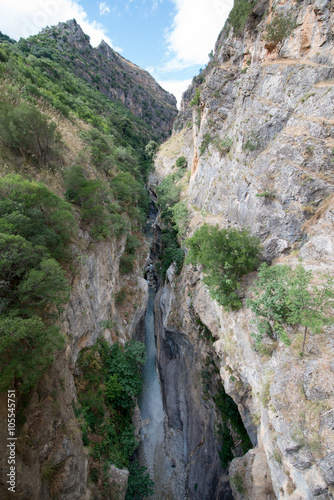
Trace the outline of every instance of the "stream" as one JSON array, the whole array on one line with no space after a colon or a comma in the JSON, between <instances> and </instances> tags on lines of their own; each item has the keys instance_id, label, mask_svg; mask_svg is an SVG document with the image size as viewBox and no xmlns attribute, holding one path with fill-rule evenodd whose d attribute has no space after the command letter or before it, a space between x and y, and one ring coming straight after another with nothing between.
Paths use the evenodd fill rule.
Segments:
<instances>
[{"instance_id":1,"label":"stream","mask_svg":"<svg viewBox=\"0 0 334 500\"><path fill-rule=\"evenodd\" d=\"M214 401L202 398L202 386L200 374L205 368L201 360L205 353L207 358L210 352L206 346L203 355L197 345L193 345L186 334L174 328L165 327L163 323L163 305L171 292L166 284L156 282L155 265L160 253L159 229L156 225L157 211L153 202L150 204L146 232L146 236L150 246L150 258L145 269L149 290L149 298L145 318L145 332L146 362L142 369L143 385L142 393L138 401L142 422L140 433L141 442L137 453L139 464L146 467L154 484L153 500L229 500L233 499L227 475L222 468L219 456L221 445L218 441L216 431L217 413ZM156 338L158 338L159 353L157 352Z\"/></svg>"},{"instance_id":2,"label":"stream","mask_svg":"<svg viewBox=\"0 0 334 500\"><path fill-rule=\"evenodd\" d=\"M157 500L168 499L172 499L174 495L170 492L171 478L171 466L164 450L166 417L163 407L163 403L161 390L161 386L156 364L156 347L154 317L154 306L156 295L156 287L152 259L147 266L147 277L149 285L149 297L145 319L145 335L146 361L142 371L143 383L142 393L138 402L141 414L143 425L141 429L141 442L139 450L139 456L140 464L146 466L151 477L155 484L155 493L152 498ZM156 215L156 210L152 202L150 209L146 232L148 240L152 248Z\"/></svg>"},{"instance_id":3,"label":"stream","mask_svg":"<svg viewBox=\"0 0 334 500\"><path fill-rule=\"evenodd\" d=\"M146 362L143 368L143 388L139 404L143 425L141 432L141 442L139 453L141 465L146 466L151 477L154 481L155 485L155 495L151 498L158 499L166 499L174 497L168 492L171 482L171 467L164 450L165 434L164 428L165 416L163 406L160 382L156 366L156 348L154 328L154 303L156 294L154 289L151 285L149 288L149 298L147 310L145 318L145 328Z\"/></svg>"}]
</instances>

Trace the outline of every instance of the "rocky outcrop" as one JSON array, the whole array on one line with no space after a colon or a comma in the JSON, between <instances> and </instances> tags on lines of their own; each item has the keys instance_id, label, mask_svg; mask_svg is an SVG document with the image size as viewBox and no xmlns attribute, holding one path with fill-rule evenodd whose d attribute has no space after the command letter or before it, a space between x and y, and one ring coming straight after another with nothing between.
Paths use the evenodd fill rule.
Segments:
<instances>
[{"instance_id":1,"label":"rocky outcrop","mask_svg":"<svg viewBox=\"0 0 334 500\"><path fill-rule=\"evenodd\" d=\"M333 185L333 154L334 140L332 128L333 79L332 6L326 2L279 2L257 17L251 16L244 32L237 38L227 23L217 42L213 60L185 93L177 126L182 129L160 148L156 161L156 170L150 181L154 184L170 172L178 156L187 157L190 179L185 183L181 196L187 203L190 218L188 235L205 222L223 227L247 227L262 240L264 259L293 266L302 258L304 267L319 277L323 273L333 273ZM201 272L185 265L180 278L172 280L171 287L177 287L176 281L181 281L184 289L177 291L177 301L185 318L187 300L217 340L214 345L221 362L220 374L227 392L237 402L242 419L255 447L245 458L233 460L230 471L232 488L236 498L333 499L332 469L333 465L334 437L333 432L334 382L331 364L333 359L334 331L329 327L321 334L310 337L304 358L299 357L302 341L302 332L291 332L292 343L289 348L278 342L271 352L256 353L251 335L255 330L252 315L248 309L228 313L211 299L201 280ZM295 19L296 27L276 47L269 47L265 39L267 27L277 14ZM242 285L243 299L249 296L255 273L247 276ZM197 87L200 91L199 106L189 106ZM185 332L184 323L177 331Z\"/></svg>"},{"instance_id":2,"label":"rocky outcrop","mask_svg":"<svg viewBox=\"0 0 334 500\"><path fill-rule=\"evenodd\" d=\"M70 66L74 73L87 81L87 83L112 99L121 101L135 115L142 118L151 128L157 139L162 140L168 137L172 130L173 121L177 114L176 103L176 98L163 89L149 73L126 59L112 49L103 40L97 48L92 48L89 42L89 38L82 30L75 20L71 20L64 23L60 23L55 27L44 29L41 34L42 37L56 42L58 59ZM70 46L71 57L69 57L68 50ZM33 41L29 38L28 44Z\"/></svg>"},{"instance_id":3,"label":"rocky outcrop","mask_svg":"<svg viewBox=\"0 0 334 500\"><path fill-rule=\"evenodd\" d=\"M71 345L68 349L72 367L74 366L79 352L84 347L94 345L98 337L102 335L110 344L118 340L123 344L135 336L137 327L140 323L145 313L148 297L148 289L146 280L138 273L134 275L122 276L119 271L119 262L124 251L125 239L119 241L113 240L99 243L93 251L89 251L90 242L87 233L82 233L82 240L86 242L85 248L74 247L73 251L79 264L80 271L74 277L72 285L72 293L64 314L63 330L65 334L69 336ZM122 289L126 289L128 296L127 306L129 310L125 318L123 309L117 303L117 293ZM144 246L145 259L147 251Z\"/></svg>"},{"instance_id":4,"label":"rocky outcrop","mask_svg":"<svg viewBox=\"0 0 334 500\"><path fill-rule=\"evenodd\" d=\"M16 409L17 432L16 453L16 493L12 494L7 488L7 454L2 454L1 461L0 496L4 499L20 498L28 500L50 499L55 497L65 500L84 500L101 498L99 492L94 486L88 486L88 451L83 447L80 424L75 415L76 390L74 381L75 363L81 349L95 344L98 337L102 335L110 343L117 341L124 343L134 337L139 337L148 299L148 290L147 283L140 275L139 269L143 266L147 256L147 246L143 245L143 251L137 260L136 269L132 275L122 276L119 271L119 262L124 251L125 239L105 241L93 244L87 233L81 232L78 244L72 248L74 256L73 267L74 274L71 296L63 315L62 330L67 341L65 350L58 353L54 363L29 396L21 398ZM111 467L108 481L110 498L126 498L128 472ZM7 394L1 396L0 405L0 428L2 450L6 449L7 425ZM126 287L128 298L126 306L117 305L117 293Z\"/></svg>"}]
</instances>

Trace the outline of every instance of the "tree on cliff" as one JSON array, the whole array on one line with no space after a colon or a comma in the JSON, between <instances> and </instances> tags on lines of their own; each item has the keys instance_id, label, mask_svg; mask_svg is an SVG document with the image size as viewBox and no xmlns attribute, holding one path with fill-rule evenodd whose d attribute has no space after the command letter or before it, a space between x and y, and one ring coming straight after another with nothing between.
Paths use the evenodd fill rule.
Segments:
<instances>
[{"instance_id":1,"label":"tree on cliff","mask_svg":"<svg viewBox=\"0 0 334 500\"><path fill-rule=\"evenodd\" d=\"M240 285L239 281L241 277L257 268L259 263L260 241L255 237L250 235L249 230L223 229L219 230L218 225L214 226L205 224L196 230L193 236L186 241L189 251L186 259L186 263L197 264L202 264L205 275L204 282L208 287L210 292L210 296L217 301L228 310L238 310L242 305L238 292Z\"/></svg>"},{"instance_id":2,"label":"tree on cliff","mask_svg":"<svg viewBox=\"0 0 334 500\"><path fill-rule=\"evenodd\" d=\"M300 263L294 270L287 265L282 266L278 265L270 266L264 263L261 267L254 289L255 295L253 299L247 299L246 304L257 317L256 323L259 334L253 334L258 345L265 335L274 338L279 338L287 345L291 342L286 332L287 325L299 325L303 327L303 337L302 356L304 353L305 345L308 332L319 333L325 325L334 322L333 318L329 315L334 303L333 278L325 275L323 281L319 285L311 284L314 279L311 271L306 271Z\"/></svg>"}]
</instances>

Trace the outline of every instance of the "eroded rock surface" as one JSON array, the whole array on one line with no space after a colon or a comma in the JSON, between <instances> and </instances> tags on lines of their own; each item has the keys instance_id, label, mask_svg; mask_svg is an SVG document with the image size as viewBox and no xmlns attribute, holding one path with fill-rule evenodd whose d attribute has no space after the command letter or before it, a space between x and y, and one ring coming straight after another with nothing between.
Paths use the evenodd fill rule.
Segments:
<instances>
[{"instance_id":1,"label":"eroded rock surface","mask_svg":"<svg viewBox=\"0 0 334 500\"><path fill-rule=\"evenodd\" d=\"M247 228L262 240L264 260L295 266L302 257L304 267L313 272L318 283L323 272L333 275L333 204L333 151L334 143L332 114L334 95L333 45L332 41L333 11L331 2L310 2L294 4L290 2L262 3L252 14L244 33L237 38L227 24L217 41L213 60L185 92L174 134L160 149L156 161L156 171L151 177L152 187L171 172L178 156L186 156L189 173L184 177L181 198L186 201L190 219L187 236L203 223L216 224L221 228ZM309 336L304 357L300 357L303 333L296 328L289 331L293 343L288 348L279 342L270 350L261 354L255 352L251 334L255 332L254 318L248 309L227 313L210 297L201 280L201 270L185 265L180 277L171 280L180 311L179 326L165 329L166 359L178 354L172 342L176 335L181 339L189 326L186 312L191 306L216 339L214 346L220 359L220 373L226 390L237 403L244 423L255 449L232 462L230 473L235 498L333 499L332 475L334 443L333 412L334 405L333 388L334 328L328 326L321 334ZM269 47L264 38L267 25L279 13L296 20L296 28L276 47ZM242 299L249 297L256 273L252 273L242 282ZM200 106L189 105L197 88L200 92ZM193 339L189 351L197 341Z\"/></svg>"}]
</instances>

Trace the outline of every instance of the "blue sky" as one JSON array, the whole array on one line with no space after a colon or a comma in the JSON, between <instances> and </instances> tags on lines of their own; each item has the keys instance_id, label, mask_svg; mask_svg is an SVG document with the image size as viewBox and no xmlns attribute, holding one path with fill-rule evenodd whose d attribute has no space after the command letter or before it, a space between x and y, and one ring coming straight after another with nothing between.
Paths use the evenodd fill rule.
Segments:
<instances>
[{"instance_id":1,"label":"blue sky","mask_svg":"<svg viewBox=\"0 0 334 500\"><path fill-rule=\"evenodd\" d=\"M24 2L0 0L0 31L16 39L38 33L45 26L75 18L82 28L91 38L91 43L94 47L103 39L130 61L149 71L160 84L180 100L181 95L190 83L192 78L208 61L208 54L214 47L215 42L233 4L233 0L68 0L25 0Z\"/></svg>"}]
</instances>

